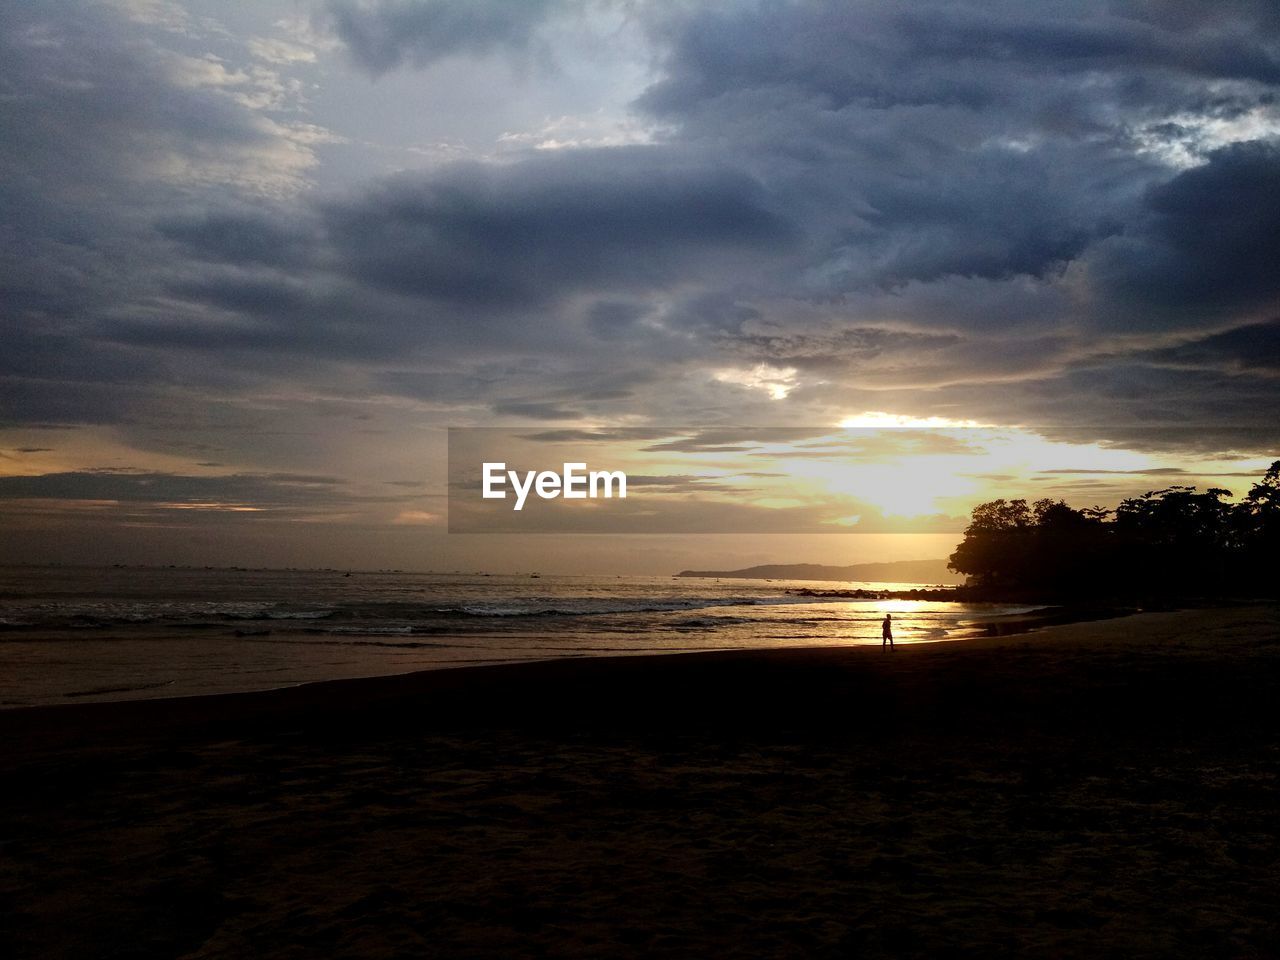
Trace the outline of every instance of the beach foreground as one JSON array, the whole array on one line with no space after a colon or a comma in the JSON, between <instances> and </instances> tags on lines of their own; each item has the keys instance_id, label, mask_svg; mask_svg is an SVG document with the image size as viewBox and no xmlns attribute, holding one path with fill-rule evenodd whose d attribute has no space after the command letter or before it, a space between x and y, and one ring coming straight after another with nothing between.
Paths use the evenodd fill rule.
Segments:
<instances>
[{"instance_id":1,"label":"beach foreground","mask_svg":"<svg viewBox=\"0 0 1280 960\"><path fill-rule=\"evenodd\" d=\"M1016 636L896 649L804 649L565 661L328 683L260 694L18 710L1 713L0 948L11 957L736 956L1269 955L1280 940L1280 613L1271 606L1149 614Z\"/></svg>"}]
</instances>

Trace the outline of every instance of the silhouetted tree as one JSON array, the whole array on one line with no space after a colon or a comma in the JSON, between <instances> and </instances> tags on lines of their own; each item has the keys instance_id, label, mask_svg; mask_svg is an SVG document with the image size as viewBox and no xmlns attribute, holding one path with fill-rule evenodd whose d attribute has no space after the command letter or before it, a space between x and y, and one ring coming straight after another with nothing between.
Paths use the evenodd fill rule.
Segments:
<instances>
[{"instance_id":1,"label":"silhouetted tree","mask_svg":"<svg viewBox=\"0 0 1280 960\"><path fill-rule=\"evenodd\" d=\"M1261 481L1255 484L1236 509L1235 518L1235 530L1242 556L1242 575L1249 584L1268 592L1274 592L1280 560L1280 459L1271 464Z\"/></svg>"},{"instance_id":2,"label":"silhouetted tree","mask_svg":"<svg viewBox=\"0 0 1280 960\"><path fill-rule=\"evenodd\" d=\"M1033 517L1024 499L1008 500L1001 499L979 505L974 509L963 541L949 560L950 568L970 576L977 585L986 587L1017 586L1020 582L1019 574L1021 562L1027 551L1027 535L1033 525Z\"/></svg>"},{"instance_id":3,"label":"silhouetted tree","mask_svg":"<svg viewBox=\"0 0 1280 960\"><path fill-rule=\"evenodd\" d=\"M1229 504L1229 490L1214 487L1202 493L1193 487L1175 486L1123 500L1113 512L1100 507L1076 509L1059 500L1041 499L1029 508L1025 500L998 499L975 507L964 538L950 558L949 567L968 576L969 585L997 593L1034 593L1041 596L1114 595L1215 595L1244 590L1274 593L1279 589L1274 572L1280 565L1280 461L1276 461L1239 505Z\"/></svg>"},{"instance_id":4,"label":"silhouetted tree","mask_svg":"<svg viewBox=\"0 0 1280 960\"><path fill-rule=\"evenodd\" d=\"M1184 591L1190 588L1195 592L1216 592L1229 579L1233 536L1232 507L1221 500L1231 492L1217 487L1198 494L1194 487L1175 486L1122 501L1115 513L1117 544L1135 581L1156 592Z\"/></svg>"}]
</instances>

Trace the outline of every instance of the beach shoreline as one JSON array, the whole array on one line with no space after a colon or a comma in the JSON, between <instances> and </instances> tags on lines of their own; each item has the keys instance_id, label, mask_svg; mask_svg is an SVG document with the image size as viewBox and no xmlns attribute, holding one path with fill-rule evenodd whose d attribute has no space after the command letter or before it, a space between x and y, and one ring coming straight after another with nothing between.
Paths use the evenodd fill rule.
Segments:
<instances>
[{"instance_id":1,"label":"beach shoreline","mask_svg":"<svg viewBox=\"0 0 1280 960\"><path fill-rule=\"evenodd\" d=\"M636 658L710 657L732 662L740 655L765 654L802 657L856 650L878 653L880 646L863 642L843 645L813 645L769 646L666 652L649 651L603 655L564 655L535 659L438 664L425 669L295 682L262 689L177 696L155 696L0 707L0 731L7 730L3 719L16 713L27 717L11 724L19 729L118 729L121 724L153 725L145 719L152 710L170 724L177 717L203 716L221 711L240 714L278 713L342 699L350 704L427 692L434 685L430 677L439 672L461 673L456 684L468 685L476 671L502 670L517 683L524 668L579 661L599 662L605 674ZM1045 605L1023 614L987 619L975 616L970 635L902 642L894 650L957 644L976 648L985 640L1028 635L1048 628L1141 616L1141 610L1111 606ZM171 704L171 709L144 707L131 711L130 704ZM108 707L116 707L121 719L112 718ZM440 683L440 687L453 688L456 683ZM226 704L203 703L226 699Z\"/></svg>"},{"instance_id":2,"label":"beach shoreline","mask_svg":"<svg viewBox=\"0 0 1280 960\"><path fill-rule=\"evenodd\" d=\"M1274 605L1161 613L1051 627L1029 634L910 646L780 649L541 661L312 684L251 694L26 708L0 713L0 769L5 777L0 876L9 956L303 956L332 937L331 956L603 956L666 955L797 956L1051 953L1136 956L1194 952L1264 955L1277 936L1280 727L1272 706L1280 695L1280 615Z\"/></svg>"},{"instance_id":3,"label":"beach shoreline","mask_svg":"<svg viewBox=\"0 0 1280 960\"><path fill-rule=\"evenodd\" d=\"M246 581L237 577L218 583L193 582L187 574L143 585L119 579L117 570L94 570L41 596L39 583L9 582L11 599L0 626L0 711L62 704L217 695L282 688L326 680L399 675L418 671L565 658L821 646L880 645L880 619L891 610L899 644L962 640L978 635L1026 632L1046 625L1127 615L1135 608L1113 604L1024 604L943 602L860 592L834 597L760 583L672 590L663 579L557 581L530 595L524 581L493 588L485 579L455 580L439 588L417 580L387 584L382 578L354 585L344 579Z\"/></svg>"}]
</instances>

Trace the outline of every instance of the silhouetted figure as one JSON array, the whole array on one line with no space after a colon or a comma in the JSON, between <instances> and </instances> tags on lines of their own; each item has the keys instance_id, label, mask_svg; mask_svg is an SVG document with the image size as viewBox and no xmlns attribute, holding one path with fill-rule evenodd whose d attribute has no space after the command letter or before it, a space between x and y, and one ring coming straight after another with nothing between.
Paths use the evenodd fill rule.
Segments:
<instances>
[{"instance_id":1,"label":"silhouetted figure","mask_svg":"<svg viewBox=\"0 0 1280 960\"><path fill-rule=\"evenodd\" d=\"M891 649L894 645L891 618L891 614L886 614L882 624L882 648L887 644Z\"/></svg>"}]
</instances>

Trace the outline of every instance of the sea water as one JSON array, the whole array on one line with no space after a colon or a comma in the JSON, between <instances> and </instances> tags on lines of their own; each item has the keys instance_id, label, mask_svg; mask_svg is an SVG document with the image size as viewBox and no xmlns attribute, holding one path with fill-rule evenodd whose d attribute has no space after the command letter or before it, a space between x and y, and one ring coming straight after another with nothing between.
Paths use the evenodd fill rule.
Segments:
<instances>
[{"instance_id":1,"label":"sea water","mask_svg":"<svg viewBox=\"0 0 1280 960\"><path fill-rule=\"evenodd\" d=\"M880 644L880 624L886 612L893 614L895 642L905 644L961 639L982 632L978 624L1026 613L1031 607L892 599L867 600L797 595L796 590L908 589L915 585L649 577L490 575L485 574L166 568L0 567L0 707L243 692L324 680L394 674L419 670L571 657L635 655L751 648Z\"/></svg>"}]
</instances>

